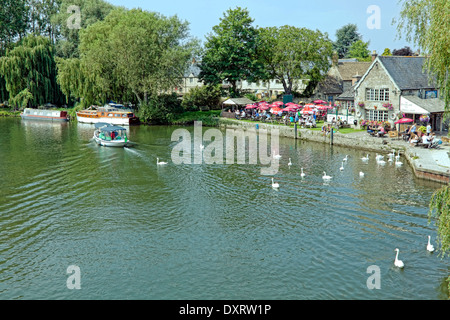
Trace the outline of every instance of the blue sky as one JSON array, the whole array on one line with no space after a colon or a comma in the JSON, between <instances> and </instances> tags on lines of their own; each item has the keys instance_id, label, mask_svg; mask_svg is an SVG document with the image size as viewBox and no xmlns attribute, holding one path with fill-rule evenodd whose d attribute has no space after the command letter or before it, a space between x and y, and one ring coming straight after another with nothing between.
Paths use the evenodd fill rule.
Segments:
<instances>
[{"instance_id":1,"label":"blue sky","mask_svg":"<svg viewBox=\"0 0 450 320\"><path fill-rule=\"evenodd\" d=\"M370 41L369 47L371 51L376 50L380 55L385 48L398 49L409 46L416 51L414 44L408 43L404 38L398 39L396 27L392 23L392 18L398 18L401 10L401 6L398 0L385 0L381 1L369 0L273 0L182 0L105 0L114 5L123 6L127 8L140 8L144 10L158 12L166 16L177 16L181 19L189 22L191 35L205 42L205 36L212 31L212 27L218 24L225 11L231 8L241 7L249 10L255 26L263 27L289 25L327 32L330 39L334 41L336 30L349 23L353 23L358 26L358 30L365 42ZM377 6L379 10L379 27L370 28L376 11L367 11L370 6Z\"/></svg>"}]
</instances>

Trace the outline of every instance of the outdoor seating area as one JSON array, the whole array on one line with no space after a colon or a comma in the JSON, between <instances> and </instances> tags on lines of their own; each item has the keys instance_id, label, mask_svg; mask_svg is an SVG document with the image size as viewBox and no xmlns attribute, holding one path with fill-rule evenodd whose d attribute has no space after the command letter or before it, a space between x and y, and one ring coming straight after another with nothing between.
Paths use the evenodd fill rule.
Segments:
<instances>
[{"instance_id":1,"label":"outdoor seating area","mask_svg":"<svg viewBox=\"0 0 450 320\"><path fill-rule=\"evenodd\" d=\"M246 120L280 124L289 125L296 123L301 127L310 128L317 128L317 121L325 121L327 112L333 107L322 104L326 102L322 100L318 100L307 104L297 104L293 102L284 103L280 101L277 101L270 103L263 101L255 103L247 104L245 106L233 105L223 112L222 111L222 116L229 118L234 118L240 120Z\"/></svg>"}]
</instances>

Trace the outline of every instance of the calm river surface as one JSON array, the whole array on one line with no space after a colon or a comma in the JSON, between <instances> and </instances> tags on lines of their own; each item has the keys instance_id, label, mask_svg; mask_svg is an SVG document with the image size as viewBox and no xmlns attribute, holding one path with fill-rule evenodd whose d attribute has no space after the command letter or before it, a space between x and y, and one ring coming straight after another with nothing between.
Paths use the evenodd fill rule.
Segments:
<instances>
[{"instance_id":1,"label":"calm river surface","mask_svg":"<svg viewBox=\"0 0 450 320\"><path fill-rule=\"evenodd\" d=\"M260 165L174 164L171 160L173 127L130 127L129 139L137 144L127 149L99 147L92 142L93 125L71 123L59 124L0 118L0 299L269 299L273 300L322 299L447 299L446 280L449 274L449 263L435 252L431 254L425 250L429 234L436 247L436 226L428 221L428 205L431 195L441 185L415 179L409 166L376 165L374 152L366 165L359 159L368 152L280 138L280 170L274 177L281 187L275 191L271 186L271 176L261 175ZM67 289L68 267L75 265L80 268L81 289ZM369 290L367 268L373 265L380 267L380 289ZM395 248L399 248L405 269L394 268ZM328 184L322 181L322 171L334 177ZM338 169L347 153L350 157L342 172ZM167 166L156 166L156 157L169 162ZM302 166L307 177L299 176ZM293 164L290 168L286 165L290 157ZM358 177L361 170L365 172L364 178Z\"/></svg>"}]
</instances>

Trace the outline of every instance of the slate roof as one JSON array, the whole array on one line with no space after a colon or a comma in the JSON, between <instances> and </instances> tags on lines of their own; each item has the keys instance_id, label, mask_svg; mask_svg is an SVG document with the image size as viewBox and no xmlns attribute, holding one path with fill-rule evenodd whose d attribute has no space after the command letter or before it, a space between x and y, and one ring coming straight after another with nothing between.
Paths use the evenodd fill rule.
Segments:
<instances>
[{"instance_id":1,"label":"slate roof","mask_svg":"<svg viewBox=\"0 0 450 320\"><path fill-rule=\"evenodd\" d=\"M337 98L336 96L336 100L354 100L355 92L355 88L356 84L350 87L340 95Z\"/></svg>"},{"instance_id":2,"label":"slate roof","mask_svg":"<svg viewBox=\"0 0 450 320\"><path fill-rule=\"evenodd\" d=\"M431 88L435 88L436 84L430 84L428 75L426 70L424 70L424 64L426 61L426 57L415 57L393 56L379 56L378 58L384 66L394 81L401 90Z\"/></svg>"},{"instance_id":3,"label":"slate roof","mask_svg":"<svg viewBox=\"0 0 450 320\"><path fill-rule=\"evenodd\" d=\"M339 62L338 65L338 70L344 82L345 81L351 81L353 77L353 76L357 75L362 76L366 73L367 70L370 66L372 62Z\"/></svg>"},{"instance_id":4,"label":"slate roof","mask_svg":"<svg viewBox=\"0 0 450 320\"><path fill-rule=\"evenodd\" d=\"M426 99L421 99L420 97L416 96L404 96L402 97L406 99L421 107L431 113L435 113L444 112L445 110L445 105L444 101L438 98Z\"/></svg>"},{"instance_id":5,"label":"slate roof","mask_svg":"<svg viewBox=\"0 0 450 320\"><path fill-rule=\"evenodd\" d=\"M192 65L191 63L186 71L185 70L184 77L186 78L190 76L191 74L195 77L198 78L199 75L201 70L200 69L197 63L192 63Z\"/></svg>"}]
</instances>

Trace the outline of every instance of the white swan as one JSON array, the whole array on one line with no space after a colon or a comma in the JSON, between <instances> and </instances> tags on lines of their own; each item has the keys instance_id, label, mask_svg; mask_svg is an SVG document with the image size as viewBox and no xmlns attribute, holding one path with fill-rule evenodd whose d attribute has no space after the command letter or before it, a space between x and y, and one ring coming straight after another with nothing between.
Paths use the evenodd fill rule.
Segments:
<instances>
[{"instance_id":1,"label":"white swan","mask_svg":"<svg viewBox=\"0 0 450 320\"><path fill-rule=\"evenodd\" d=\"M403 163L399 161L396 160L395 163L396 166L401 166Z\"/></svg>"},{"instance_id":2,"label":"white swan","mask_svg":"<svg viewBox=\"0 0 450 320\"><path fill-rule=\"evenodd\" d=\"M428 238L427 251L432 252L434 251L434 247L430 242L430 240L431 236L428 236Z\"/></svg>"},{"instance_id":3,"label":"white swan","mask_svg":"<svg viewBox=\"0 0 450 320\"><path fill-rule=\"evenodd\" d=\"M389 157L388 162L391 162L389 163L393 162L392 157Z\"/></svg>"},{"instance_id":4,"label":"white swan","mask_svg":"<svg viewBox=\"0 0 450 320\"><path fill-rule=\"evenodd\" d=\"M396 160L399 160L400 158L400 154L398 149L397 155L395 157Z\"/></svg>"},{"instance_id":5,"label":"white swan","mask_svg":"<svg viewBox=\"0 0 450 320\"><path fill-rule=\"evenodd\" d=\"M340 171L343 171L344 169L343 165L344 163L343 161L342 164L340 168Z\"/></svg>"},{"instance_id":6,"label":"white swan","mask_svg":"<svg viewBox=\"0 0 450 320\"><path fill-rule=\"evenodd\" d=\"M378 159L377 162L379 165L385 165L386 163L387 162L381 159Z\"/></svg>"},{"instance_id":7,"label":"white swan","mask_svg":"<svg viewBox=\"0 0 450 320\"><path fill-rule=\"evenodd\" d=\"M203 144L201 144L200 147L200 149L204 149L205 148Z\"/></svg>"},{"instance_id":8,"label":"white swan","mask_svg":"<svg viewBox=\"0 0 450 320\"><path fill-rule=\"evenodd\" d=\"M361 160L364 161L368 161L369 159L369 155L368 153L366 157L362 157Z\"/></svg>"},{"instance_id":9,"label":"white swan","mask_svg":"<svg viewBox=\"0 0 450 320\"><path fill-rule=\"evenodd\" d=\"M291 158L289 158L289 161L288 166L290 167L292 165Z\"/></svg>"},{"instance_id":10,"label":"white swan","mask_svg":"<svg viewBox=\"0 0 450 320\"><path fill-rule=\"evenodd\" d=\"M343 160L343 161L347 161L348 159L348 155L346 155L344 159Z\"/></svg>"},{"instance_id":11,"label":"white swan","mask_svg":"<svg viewBox=\"0 0 450 320\"><path fill-rule=\"evenodd\" d=\"M377 160L381 160L385 157L382 155L376 154L376 158Z\"/></svg>"},{"instance_id":12,"label":"white swan","mask_svg":"<svg viewBox=\"0 0 450 320\"><path fill-rule=\"evenodd\" d=\"M274 182L274 178L272 178L272 187L275 188L279 188L279 184Z\"/></svg>"},{"instance_id":13,"label":"white swan","mask_svg":"<svg viewBox=\"0 0 450 320\"><path fill-rule=\"evenodd\" d=\"M404 265L403 261L402 261L398 259L399 249L397 248L395 249L396 253L397 251L394 263L395 266L399 268L403 268L404 266Z\"/></svg>"},{"instance_id":14,"label":"white swan","mask_svg":"<svg viewBox=\"0 0 450 320\"><path fill-rule=\"evenodd\" d=\"M301 177L305 177L305 173L303 172L303 168L301 168Z\"/></svg>"},{"instance_id":15,"label":"white swan","mask_svg":"<svg viewBox=\"0 0 450 320\"><path fill-rule=\"evenodd\" d=\"M169 163L166 162L161 162L160 163L159 158L157 158L157 165L165 165Z\"/></svg>"},{"instance_id":16,"label":"white swan","mask_svg":"<svg viewBox=\"0 0 450 320\"><path fill-rule=\"evenodd\" d=\"M393 150L392 153L390 153L388 154L389 158L393 158L395 155L395 150Z\"/></svg>"},{"instance_id":17,"label":"white swan","mask_svg":"<svg viewBox=\"0 0 450 320\"><path fill-rule=\"evenodd\" d=\"M332 177L327 175L326 176L326 172L324 170L322 178L325 180L329 180L333 178Z\"/></svg>"},{"instance_id":18,"label":"white swan","mask_svg":"<svg viewBox=\"0 0 450 320\"><path fill-rule=\"evenodd\" d=\"M273 158L276 159L280 159L281 157L281 155L277 154L275 154L275 149L273 152Z\"/></svg>"},{"instance_id":19,"label":"white swan","mask_svg":"<svg viewBox=\"0 0 450 320\"><path fill-rule=\"evenodd\" d=\"M364 177L364 172L360 171L359 174L360 177Z\"/></svg>"}]
</instances>

